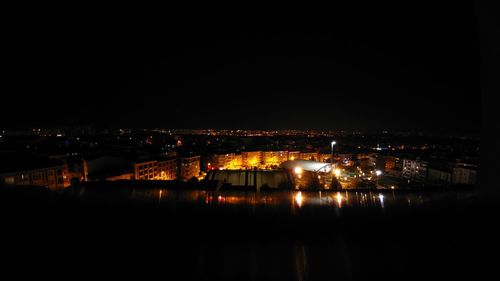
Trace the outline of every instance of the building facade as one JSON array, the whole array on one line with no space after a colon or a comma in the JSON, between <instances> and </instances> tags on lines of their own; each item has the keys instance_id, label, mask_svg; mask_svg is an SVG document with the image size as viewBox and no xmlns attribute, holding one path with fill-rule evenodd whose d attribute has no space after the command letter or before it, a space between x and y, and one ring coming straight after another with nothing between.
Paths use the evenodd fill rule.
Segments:
<instances>
[{"instance_id":1,"label":"building facade","mask_svg":"<svg viewBox=\"0 0 500 281\"><path fill-rule=\"evenodd\" d=\"M288 160L288 152L286 151L266 151L262 152L262 159L263 165L268 166L278 166L282 163Z\"/></svg>"},{"instance_id":2,"label":"building facade","mask_svg":"<svg viewBox=\"0 0 500 281\"><path fill-rule=\"evenodd\" d=\"M417 159L416 160L404 159L403 162L402 177L411 180L419 182L425 182L427 179L428 166L428 162Z\"/></svg>"},{"instance_id":3,"label":"building facade","mask_svg":"<svg viewBox=\"0 0 500 281\"><path fill-rule=\"evenodd\" d=\"M62 189L69 186L69 180L67 176L66 167L63 165L59 166L40 168L23 171L0 174L0 182L5 184L14 185L30 185L41 186L46 187L52 190L57 190Z\"/></svg>"},{"instance_id":4,"label":"building facade","mask_svg":"<svg viewBox=\"0 0 500 281\"><path fill-rule=\"evenodd\" d=\"M224 169L231 169L229 170L241 169L242 163L242 156L234 153L227 153L225 154L213 154L208 157L207 170Z\"/></svg>"},{"instance_id":5,"label":"building facade","mask_svg":"<svg viewBox=\"0 0 500 281\"><path fill-rule=\"evenodd\" d=\"M301 152L300 155L300 159L302 160L306 160L317 161L318 159L318 153L316 152Z\"/></svg>"},{"instance_id":6,"label":"building facade","mask_svg":"<svg viewBox=\"0 0 500 281\"><path fill-rule=\"evenodd\" d=\"M189 157L185 157L179 158L179 179L186 180L190 179L194 177L198 177L200 174L200 156L193 156Z\"/></svg>"},{"instance_id":7,"label":"building facade","mask_svg":"<svg viewBox=\"0 0 500 281\"><path fill-rule=\"evenodd\" d=\"M242 167L248 169L254 168L258 168L261 165L262 161L262 152L260 151L245 151L241 153L242 157Z\"/></svg>"},{"instance_id":8,"label":"building facade","mask_svg":"<svg viewBox=\"0 0 500 281\"><path fill-rule=\"evenodd\" d=\"M477 167L474 165L461 164L457 164L454 168L453 166L452 174L452 178L451 180L453 184L458 185L472 185L476 184L477 176Z\"/></svg>"},{"instance_id":9,"label":"building facade","mask_svg":"<svg viewBox=\"0 0 500 281\"><path fill-rule=\"evenodd\" d=\"M139 180L172 180L176 179L177 175L177 163L175 159L166 159L162 160L154 160L134 163L134 179Z\"/></svg>"},{"instance_id":10,"label":"building facade","mask_svg":"<svg viewBox=\"0 0 500 281\"><path fill-rule=\"evenodd\" d=\"M302 159L300 157L300 151L289 151L288 154L288 160L298 160Z\"/></svg>"}]
</instances>

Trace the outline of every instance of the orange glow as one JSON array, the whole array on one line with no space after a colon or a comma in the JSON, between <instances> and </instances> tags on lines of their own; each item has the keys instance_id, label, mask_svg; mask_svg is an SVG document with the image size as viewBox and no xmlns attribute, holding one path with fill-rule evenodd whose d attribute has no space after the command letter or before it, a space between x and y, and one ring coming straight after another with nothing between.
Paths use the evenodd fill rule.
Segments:
<instances>
[{"instance_id":1,"label":"orange glow","mask_svg":"<svg viewBox=\"0 0 500 281\"><path fill-rule=\"evenodd\" d=\"M303 197L301 192L300 191L296 194L295 199L295 200L299 207L301 207L303 203L304 198Z\"/></svg>"},{"instance_id":2,"label":"orange glow","mask_svg":"<svg viewBox=\"0 0 500 281\"><path fill-rule=\"evenodd\" d=\"M341 208L342 200L342 196L339 191L338 193L337 191L336 199L337 197L337 201L339 208Z\"/></svg>"}]
</instances>

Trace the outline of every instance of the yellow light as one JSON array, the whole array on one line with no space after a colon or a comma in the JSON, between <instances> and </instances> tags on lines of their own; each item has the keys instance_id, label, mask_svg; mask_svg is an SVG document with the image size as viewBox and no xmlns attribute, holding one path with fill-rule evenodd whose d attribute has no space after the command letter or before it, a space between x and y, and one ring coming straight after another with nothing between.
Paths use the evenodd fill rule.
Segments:
<instances>
[{"instance_id":1,"label":"yellow light","mask_svg":"<svg viewBox=\"0 0 500 281\"><path fill-rule=\"evenodd\" d=\"M318 179L321 179L321 177L322 176L318 175Z\"/></svg>"},{"instance_id":2,"label":"yellow light","mask_svg":"<svg viewBox=\"0 0 500 281\"><path fill-rule=\"evenodd\" d=\"M295 168L294 171L295 173L300 175L301 173L302 175L303 169L299 166Z\"/></svg>"},{"instance_id":3,"label":"yellow light","mask_svg":"<svg viewBox=\"0 0 500 281\"><path fill-rule=\"evenodd\" d=\"M295 200L299 207L301 207L304 199L302 196L302 194L300 191L296 194L295 199Z\"/></svg>"},{"instance_id":4,"label":"yellow light","mask_svg":"<svg viewBox=\"0 0 500 281\"><path fill-rule=\"evenodd\" d=\"M337 195L336 196L339 207L340 209L342 201L342 196L339 191L338 193L337 191Z\"/></svg>"},{"instance_id":5,"label":"yellow light","mask_svg":"<svg viewBox=\"0 0 500 281\"><path fill-rule=\"evenodd\" d=\"M336 177L339 177L341 174L341 170L337 168L337 169L334 170L334 173Z\"/></svg>"}]
</instances>

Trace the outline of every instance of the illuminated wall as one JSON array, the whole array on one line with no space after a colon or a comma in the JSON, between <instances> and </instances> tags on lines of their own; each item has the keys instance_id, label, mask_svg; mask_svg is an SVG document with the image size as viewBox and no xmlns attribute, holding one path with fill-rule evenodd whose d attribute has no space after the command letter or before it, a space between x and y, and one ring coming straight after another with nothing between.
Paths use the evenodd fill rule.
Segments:
<instances>
[{"instance_id":1,"label":"illuminated wall","mask_svg":"<svg viewBox=\"0 0 500 281\"><path fill-rule=\"evenodd\" d=\"M329 153L319 153L318 156L318 161L321 162L329 162L331 157L331 154Z\"/></svg>"},{"instance_id":2,"label":"illuminated wall","mask_svg":"<svg viewBox=\"0 0 500 281\"><path fill-rule=\"evenodd\" d=\"M301 152L300 155L300 159L303 160L310 160L317 161L318 159L318 153L314 152Z\"/></svg>"},{"instance_id":3,"label":"illuminated wall","mask_svg":"<svg viewBox=\"0 0 500 281\"><path fill-rule=\"evenodd\" d=\"M288 160L288 152L286 151L264 151L262 154L263 164L266 166L271 166L275 165L278 166L282 163Z\"/></svg>"},{"instance_id":4,"label":"illuminated wall","mask_svg":"<svg viewBox=\"0 0 500 281\"><path fill-rule=\"evenodd\" d=\"M242 167L245 168L251 168L258 167L261 165L262 161L262 152L260 151L245 151L247 152L242 152Z\"/></svg>"},{"instance_id":5,"label":"illuminated wall","mask_svg":"<svg viewBox=\"0 0 500 281\"><path fill-rule=\"evenodd\" d=\"M159 160L158 162L157 160L137 163L134 164L134 179L139 180L174 180L177 176L177 163L175 159Z\"/></svg>"},{"instance_id":6,"label":"illuminated wall","mask_svg":"<svg viewBox=\"0 0 500 281\"><path fill-rule=\"evenodd\" d=\"M288 154L288 160L297 160L301 159L300 156L300 151L289 151Z\"/></svg>"},{"instance_id":7,"label":"illuminated wall","mask_svg":"<svg viewBox=\"0 0 500 281\"><path fill-rule=\"evenodd\" d=\"M241 169L242 163L242 155L238 155L234 153L228 153L226 154L216 154L212 155L209 157L209 161L208 170L221 169L230 169L232 170L237 169Z\"/></svg>"}]
</instances>

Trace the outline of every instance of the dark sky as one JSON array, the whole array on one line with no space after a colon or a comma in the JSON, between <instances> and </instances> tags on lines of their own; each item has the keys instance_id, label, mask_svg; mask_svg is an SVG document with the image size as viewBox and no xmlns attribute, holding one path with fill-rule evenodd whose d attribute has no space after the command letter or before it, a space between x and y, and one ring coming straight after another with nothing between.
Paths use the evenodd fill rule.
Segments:
<instances>
[{"instance_id":1,"label":"dark sky","mask_svg":"<svg viewBox=\"0 0 500 281\"><path fill-rule=\"evenodd\" d=\"M216 128L299 128L365 130L390 130L474 133L480 128L479 47L477 37L474 3L469 1L407 1L382 4L355 2L349 5L327 6L287 2L276 4L249 2L201 5L191 2L182 4L160 4L155 1L142 1L132 4L107 4L89 1L83 6L43 6L18 6L3 10L0 48L2 108L0 112L0 127L73 125L90 123L105 126L118 126Z\"/></svg>"}]
</instances>

